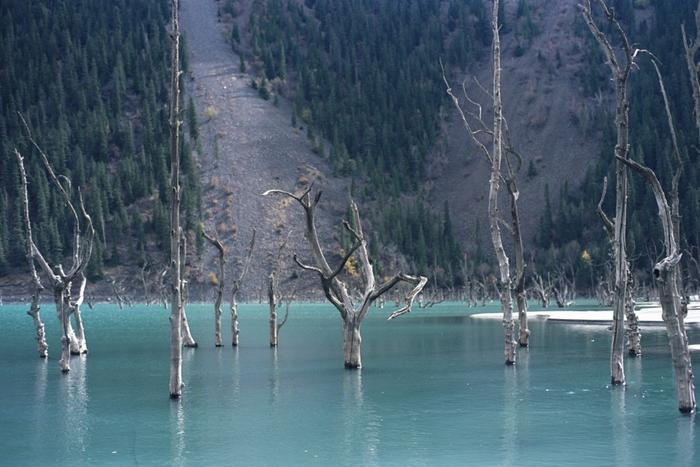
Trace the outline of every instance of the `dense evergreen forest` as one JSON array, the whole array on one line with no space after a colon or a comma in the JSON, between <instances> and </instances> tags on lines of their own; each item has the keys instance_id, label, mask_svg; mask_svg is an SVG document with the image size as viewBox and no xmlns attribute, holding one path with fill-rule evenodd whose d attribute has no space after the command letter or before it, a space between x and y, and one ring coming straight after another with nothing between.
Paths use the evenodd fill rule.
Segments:
<instances>
[{"instance_id":1,"label":"dense evergreen forest","mask_svg":"<svg viewBox=\"0 0 700 467\"><path fill-rule=\"evenodd\" d=\"M244 26L239 20L231 33L231 45L244 56L263 99L284 95L293 103L292 125L305 130L316 151L326 157L336 173L351 180L352 192L368 206L372 252L381 275L393 248L407 256L418 272L432 277L438 286L460 286L464 282L463 249L469 253L471 274L492 260L490 252L474 239L455 239L448 206L431 206L421 190L428 158L442 132L441 123L448 108L437 57L442 57L448 69L467 70L487 58L490 41L487 4L479 0L344 1L324 0L254 0ZM18 176L12 153L15 146L26 156L33 221L39 246L58 259L67 248L71 231L57 193L51 189L34 151L28 146L17 112L23 112L55 168L85 189L87 209L93 214L99 240L88 272L93 279L103 276L105 267L156 260L167 245L168 162L167 143L168 4L167 0L9 1L0 4L0 165L0 274L25 265L17 192ZM566 270L582 292L591 289L607 269L609 247L595 209L604 175L613 178L613 110L611 106L587 128L590 138L602 139L603 145L581 187L565 185L559 193L547 193L540 230L528 249L538 272ZM612 3L636 44L653 52L661 61L685 163L681 194L683 264L690 276L700 256L697 217L700 207L700 174L697 168L698 137L692 114L691 95L680 36L680 22L691 18L695 2L617 0ZM668 189L672 173L670 141L656 77L646 58L642 57L630 83L632 156L655 169ZM654 201L640 178L634 176L631 189L629 249L639 284L649 280L649 264L660 255L660 233ZM197 135L193 104L184 98L189 130L182 140L185 219L190 230L198 223L199 185L192 151ZM573 31L590 51L581 65L580 87L587 97L612 95L607 68L583 21L577 18ZM515 17L503 18L503 33L515 32L518 39L517 55L543 26L532 23L527 0L519 0ZM234 0L221 1L222 12L237 16L241 6ZM604 205L611 213L615 197L609 192ZM694 24L686 24L692 37Z\"/></svg>"},{"instance_id":2,"label":"dense evergreen forest","mask_svg":"<svg viewBox=\"0 0 700 467\"><path fill-rule=\"evenodd\" d=\"M487 54L490 35L486 5L483 1L307 1L255 0L247 27L249 48L238 26L233 27L231 41L235 50L252 54L259 66L257 85L267 99L271 92L287 93L294 103L293 124L307 128L308 135L338 173L365 180L364 198L391 197L395 200L378 209L376 231L381 243L393 243L414 262L417 270L437 278L440 286L460 285L462 278L461 251L450 230L449 210L430 209L419 196L405 203L405 194L412 194L423 178L427 155L439 137L441 115L447 107L437 58L441 56L452 69L469 69ZM613 180L614 110L611 104L587 129L591 138L603 139L602 151L590 157L594 162L581 187L564 185L560 193L550 193L545 185L546 201L540 229L533 244L526 247L537 270L569 275L581 291L591 291L609 267L608 242L595 210L605 174ZM691 266L691 253L698 257L697 217L700 199L697 167L697 133L692 116L692 101L680 33L680 22L692 18L693 2L615 0L611 3L637 45L653 52L661 61L686 165L681 185L682 245L686 255L685 267ZM668 189L673 172L670 139L656 76L647 58L641 57L631 83L631 136L633 156L657 171ZM631 187L630 252L639 283L649 283L650 263L661 255L660 234L655 202L641 178L634 176ZM587 98L612 96L608 70L603 57L581 18L577 18L572 32L586 45L585 63L581 63L580 86ZM514 32L517 39L516 56L528 47L530 38L546 25L533 24L527 0L519 0L514 18L500 15L503 33ZM474 238L461 240L471 259L469 273L476 274L480 266L493 260ZM237 1L227 0L222 8L235 16ZM610 213L615 197L608 192L605 205ZM693 24L686 25L693 37Z\"/></svg>"},{"instance_id":3,"label":"dense evergreen forest","mask_svg":"<svg viewBox=\"0 0 700 467\"><path fill-rule=\"evenodd\" d=\"M636 47L648 49L658 58L668 94L678 137L684 169L680 184L681 237L679 242L684 258L681 263L694 289L700 286L697 265L700 243L698 219L700 212L700 178L698 152L700 148L693 112L692 94L681 36L680 26L683 21L690 37L695 37L693 13L698 3L689 0L640 2L619 0L612 3ZM560 193L548 193L540 231L536 239L538 261L546 271L563 266L574 269L578 284L590 285L592 270L601 275L608 266L609 246L596 211L604 177L614 181L613 149L616 141L613 125L614 109L610 104L607 112L599 116L601 130L592 132L591 137L603 137L603 145L581 187L563 187ZM632 158L655 170L668 194L675 169L672 154L672 143L657 77L648 57L641 56L637 59L639 68L633 72L630 82L630 141ZM633 174L630 178L628 249L637 284L650 283L653 262L658 261L663 254L662 231L658 218L656 203L643 178ZM583 36L593 53L588 54L581 80L587 95L612 92L609 72L602 56L581 20L576 28L576 34ZM604 206L607 214L614 213L614 194L609 189ZM633 6L647 4L654 6L653 18Z\"/></svg>"},{"instance_id":4,"label":"dense evergreen forest","mask_svg":"<svg viewBox=\"0 0 700 467\"><path fill-rule=\"evenodd\" d=\"M105 267L144 262L160 262L160 250L167 250L169 182L167 107L168 96L169 41L166 26L169 20L169 2L162 0L83 0L31 1L10 0L0 3L0 56L3 64L0 68L0 273L26 265L24 235L21 222L18 171L13 153L15 146L25 157L28 174L31 215L38 247L56 259L69 250L72 226L59 195L48 182L38 154L30 147L18 116L20 111L28 120L35 138L48 155L57 173L64 174L83 190L87 209L93 217L98 237L88 272L92 279L102 277ZM198 175L191 156L190 141L182 144L183 206L188 228L195 227L199 201Z\"/></svg>"},{"instance_id":5,"label":"dense evergreen forest","mask_svg":"<svg viewBox=\"0 0 700 467\"><path fill-rule=\"evenodd\" d=\"M462 253L453 236L448 209L434 213L420 196L414 196L424 176L426 159L441 133L440 113L445 100L438 57L448 57L450 65L463 68L485 53L490 40L488 12L481 0L451 1L447 7L447 22L442 20L446 2L438 0L400 2L309 0L305 2L255 0L246 30L249 34L250 52L260 64L260 78L255 84L267 98L270 91L285 93L294 103L293 125L305 128L317 151L326 157L337 174L362 179L364 190L359 194L366 201L390 198L392 202L381 204L373 215L376 244L393 244L414 263L417 271L431 276L442 286L458 285L462 280ZM242 38L238 26L232 29L232 46L240 52ZM223 11L236 14L236 2L226 1ZM411 195L410 202L401 201L403 195Z\"/></svg>"}]
</instances>

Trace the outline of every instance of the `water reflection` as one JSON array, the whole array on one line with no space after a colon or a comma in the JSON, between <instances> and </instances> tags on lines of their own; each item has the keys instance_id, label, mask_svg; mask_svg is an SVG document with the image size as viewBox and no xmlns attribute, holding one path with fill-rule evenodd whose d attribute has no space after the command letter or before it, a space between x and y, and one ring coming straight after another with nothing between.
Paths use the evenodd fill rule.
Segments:
<instances>
[{"instance_id":1,"label":"water reflection","mask_svg":"<svg viewBox=\"0 0 700 467\"><path fill-rule=\"evenodd\" d=\"M504 414L503 429L502 440L503 438L504 465L516 465L518 459L517 456L518 422L518 366L522 364L522 358L519 354L517 366L504 366L503 404Z\"/></svg>"},{"instance_id":2,"label":"water reflection","mask_svg":"<svg viewBox=\"0 0 700 467\"><path fill-rule=\"evenodd\" d=\"M83 354L71 359L71 371L60 378L61 386L60 394L65 395L58 398L63 402L62 407L64 411L62 418L65 422L65 432L71 434L66 438L68 450L73 454L87 452L86 437L89 432L87 377L87 356Z\"/></svg>"},{"instance_id":3,"label":"water reflection","mask_svg":"<svg viewBox=\"0 0 700 467\"><path fill-rule=\"evenodd\" d=\"M37 361L37 368L34 386L34 401L33 405L34 409L34 427L32 431L34 441L31 445L35 446L39 446L44 435L44 429L46 428L45 417L49 412L49 408L46 402L46 396L48 364L48 358L44 358Z\"/></svg>"},{"instance_id":4,"label":"water reflection","mask_svg":"<svg viewBox=\"0 0 700 467\"><path fill-rule=\"evenodd\" d=\"M343 398L341 414L343 425L343 453L345 459L351 459L360 454L362 465L378 465L378 448L381 425L381 419L371 407L365 405L361 370L345 371L343 378Z\"/></svg>"},{"instance_id":5,"label":"water reflection","mask_svg":"<svg viewBox=\"0 0 700 467\"><path fill-rule=\"evenodd\" d=\"M676 448L675 450L676 454L675 465L682 466L694 466L695 440L695 436L694 432L695 426L695 413L688 415L679 414L678 417L676 434L677 432Z\"/></svg>"},{"instance_id":6,"label":"water reflection","mask_svg":"<svg viewBox=\"0 0 700 467\"><path fill-rule=\"evenodd\" d=\"M172 401L170 405L170 426L175 429L173 440L174 440L173 465L181 466L186 464L186 442L185 411L184 402L181 398L177 400Z\"/></svg>"},{"instance_id":7,"label":"water reflection","mask_svg":"<svg viewBox=\"0 0 700 467\"><path fill-rule=\"evenodd\" d=\"M271 349L271 356L272 360L270 380L271 396L270 406L276 407L278 402L279 392L279 377L278 354L278 350L276 346Z\"/></svg>"},{"instance_id":8,"label":"water reflection","mask_svg":"<svg viewBox=\"0 0 700 467\"><path fill-rule=\"evenodd\" d=\"M610 388L611 417L610 418L612 426L612 436L614 440L614 453L616 465L625 465L629 463L630 456L629 449L629 445L626 410L626 388L622 385L617 385Z\"/></svg>"}]
</instances>

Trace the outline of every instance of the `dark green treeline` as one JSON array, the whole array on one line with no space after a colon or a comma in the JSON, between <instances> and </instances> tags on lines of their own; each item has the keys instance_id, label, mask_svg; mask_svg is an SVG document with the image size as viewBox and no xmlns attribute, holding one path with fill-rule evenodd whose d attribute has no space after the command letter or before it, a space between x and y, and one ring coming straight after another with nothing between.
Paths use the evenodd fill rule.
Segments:
<instances>
[{"instance_id":1,"label":"dark green treeline","mask_svg":"<svg viewBox=\"0 0 700 467\"><path fill-rule=\"evenodd\" d=\"M84 191L87 209L96 225L98 240L89 269L92 279L102 276L104 266L142 262L148 254L167 249L169 181L168 125L168 77L170 40L167 31L170 2L163 0L43 0L39 1L9 0L0 4L0 171L0 274L26 263L17 189L19 181L13 150L16 146L25 156L28 174L31 216L38 245L55 261L70 250L71 221L64 211L60 198L48 182L38 154L29 146L17 115L20 110L29 121L35 138L47 153L56 171L67 176ZM189 229L195 225L199 198L198 178L188 142L183 142L183 208Z\"/></svg>"}]
</instances>

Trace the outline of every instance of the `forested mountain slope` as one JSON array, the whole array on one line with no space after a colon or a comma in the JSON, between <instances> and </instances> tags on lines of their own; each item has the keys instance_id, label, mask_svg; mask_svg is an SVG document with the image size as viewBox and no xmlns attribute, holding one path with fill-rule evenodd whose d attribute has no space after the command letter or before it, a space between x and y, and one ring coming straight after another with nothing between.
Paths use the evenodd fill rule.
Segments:
<instances>
[{"instance_id":1,"label":"forested mountain slope","mask_svg":"<svg viewBox=\"0 0 700 467\"><path fill-rule=\"evenodd\" d=\"M493 261L486 235L487 166L465 136L458 117L446 99L438 62L441 58L456 89L466 77L470 96L482 103L490 99L470 78L474 75L488 91L491 82L487 1L377 1L339 2L324 0L220 1L222 16L233 25L230 30L232 46L254 62L255 84L269 94L283 94L295 103L294 125L309 125L308 136L339 174L356 179L357 193L373 210L375 233L384 244L395 244L420 271L432 275L440 285L460 284L460 247L468 253L468 270L472 273L488 272ZM502 11L504 108L514 142L524 159L520 177L521 205L526 246L538 270L570 269L585 289L603 273L608 259L606 240L595 210L604 175L612 168L612 90L603 57L581 18L576 1L513 0L505 3ZM626 26L634 42L661 56L681 134L693 135L691 100L680 38L680 21L692 17L693 2L614 0L611 4ZM643 57L631 83L633 151L654 168L665 166L660 175L666 184L670 179L670 144L654 74ZM640 281L648 281L647 265L658 249L653 199L647 195L641 180L635 179L631 194L636 211L632 221L631 243ZM697 196L692 189L684 192L684 232L693 232ZM695 187L695 153L690 151L684 180ZM697 242L685 235L684 246L691 250ZM486 121L490 118L486 104L483 109ZM687 138L682 147L691 148Z\"/></svg>"},{"instance_id":2,"label":"forested mountain slope","mask_svg":"<svg viewBox=\"0 0 700 467\"><path fill-rule=\"evenodd\" d=\"M299 209L257 195L269 187L301 189L313 180L326 192L319 217L325 242L339 255L348 242L338 228L350 194L360 202L379 276L398 265L432 277L439 287L461 286L466 252L466 274L488 274L493 263L486 222L487 165L466 137L461 122L446 97L439 59L456 91L465 78L471 98L486 104L491 75L487 2L480 0L185 0L182 6L183 27L192 63L184 79L185 204L191 243L190 274L194 297L205 293L213 257L195 231L201 221L226 241L232 274L254 226L258 227L258 255L247 296L258 296L279 242L293 228L297 243L301 236ZM96 220L100 242L90 277L130 278L146 260L153 274L165 256L167 189L167 1L120 0L115 2L5 2L0 9L3 66L0 70L0 178L0 273L20 273L24 263L17 220L16 174L11 151L16 146L27 155L33 211L39 245L59 256L70 234L58 203L24 138L15 111L23 111L60 172L70 175L76 185L90 185L87 203ZM608 258L606 240L595 210L604 174L612 177L612 90L603 58L580 17L576 1L514 0L504 2L502 15L504 109L513 140L524 159L519 180L526 247L533 271L569 269L583 290L603 275ZM692 18L693 0L613 0L613 4L635 43L660 57L686 162L682 183L683 248L696 254L698 202L697 135L678 25ZM641 56L630 86L633 155L658 170L664 184L671 183L670 143L655 77L647 60ZM659 251L654 201L634 176L630 241L639 281L647 280L649 260ZM490 120L488 104L483 106L485 120ZM695 25L686 24L692 38ZM606 208L615 201L609 193Z\"/></svg>"},{"instance_id":3,"label":"forested mountain slope","mask_svg":"<svg viewBox=\"0 0 700 467\"><path fill-rule=\"evenodd\" d=\"M71 178L74 196L78 186L82 189L87 209L93 217L98 238L87 273L92 282L105 278L120 280L145 263L148 274L157 274L156 269L162 266L167 249L169 180L167 108L168 96L169 40L165 26L169 16L169 2L132 0L26 1L10 0L0 3L0 205L0 274L21 273L26 267L24 236L19 209L18 171L13 152L16 147L25 156L29 182L30 211L37 245L54 260L68 252L71 241L71 221L56 190L49 184L37 152L29 145L18 115L21 111L28 121L35 138L48 155L55 170ZM190 150L190 142L183 141L183 206L187 229L196 227L199 208L199 178ZM21 274L2 280L3 296L22 286Z\"/></svg>"}]
</instances>

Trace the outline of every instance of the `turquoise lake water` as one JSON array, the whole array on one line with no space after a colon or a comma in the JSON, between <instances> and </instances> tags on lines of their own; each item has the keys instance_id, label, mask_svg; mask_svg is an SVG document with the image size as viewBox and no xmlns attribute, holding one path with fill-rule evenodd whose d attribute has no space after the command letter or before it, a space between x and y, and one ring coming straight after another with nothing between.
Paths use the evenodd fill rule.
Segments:
<instances>
[{"instance_id":1,"label":"turquoise lake water","mask_svg":"<svg viewBox=\"0 0 700 467\"><path fill-rule=\"evenodd\" d=\"M72 371L64 376L58 370L59 339L53 307L42 307L48 331L50 360L37 358L31 321L24 306L0 306L0 465L322 465L418 465L576 465L685 466L700 465L700 434L697 419L677 413L670 358L664 330L643 330L644 358L626 361L627 388L608 388L609 331L604 327L532 322L531 349L520 352L517 367L503 366L501 322L470 319L469 312L496 310L495 306L468 311L458 304L441 304L386 323L387 310L373 310L363 324L363 370L350 372L343 368L340 321L336 311L325 305L293 305L276 352L268 347L266 305L243 305L240 310L241 346L214 348L212 305L189 305L188 314L199 349L184 349L184 396L178 403L168 399L169 312L160 307L119 308L105 304L83 311L90 356L71 360ZM700 342L700 331L690 331L691 343Z\"/></svg>"}]
</instances>

